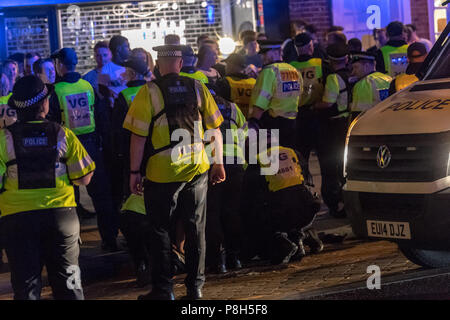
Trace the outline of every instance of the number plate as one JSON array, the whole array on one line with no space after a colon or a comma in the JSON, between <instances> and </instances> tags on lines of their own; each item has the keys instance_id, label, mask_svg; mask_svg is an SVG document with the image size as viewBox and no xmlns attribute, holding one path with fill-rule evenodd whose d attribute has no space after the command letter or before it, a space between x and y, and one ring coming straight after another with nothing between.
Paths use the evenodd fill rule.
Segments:
<instances>
[{"instance_id":1,"label":"number plate","mask_svg":"<svg viewBox=\"0 0 450 320\"><path fill-rule=\"evenodd\" d=\"M367 225L368 235L372 237L388 238L401 239L411 239L410 227L408 222L397 222L383 221L367 220Z\"/></svg>"}]
</instances>

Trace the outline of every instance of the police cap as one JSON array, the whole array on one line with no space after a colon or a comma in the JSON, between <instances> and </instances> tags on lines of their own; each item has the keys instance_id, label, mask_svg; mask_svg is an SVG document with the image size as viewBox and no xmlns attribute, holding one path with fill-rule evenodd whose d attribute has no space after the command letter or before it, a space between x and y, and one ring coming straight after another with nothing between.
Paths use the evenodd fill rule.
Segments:
<instances>
[{"instance_id":1,"label":"police cap","mask_svg":"<svg viewBox=\"0 0 450 320\"><path fill-rule=\"evenodd\" d=\"M244 55L240 54L233 53L226 59L223 61L228 64L226 65L231 65L239 67L244 68L248 65L246 63L246 58Z\"/></svg>"},{"instance_id":2,"label":"police cap","mask_svg":"<svg viewBox=\"0 0 450 320\"><path fill-rule=\"evenodd\" d=\"M300 47L302 47L308 45L312 40L312 38L309 33L306 32L298 34L295 38L294 41L295 46Z\"/></svg>"},{"instance_id":3,"label":"police cap","mask_svg":"<svg viewBox=\"0 0 450 320\"><path fill-rule=\"evenodd\" d=\"M258 43L260 47L259 53L262 54L263 54L271 50L280 49L281 49L282 41L278 40L259 40Z\"/></svg>"},{"instance_id":4,"label":"police cap","mask_svg":"<svg viewBox=\"0 0 450 320\"><path fill-rule=\"evenodd\" d=\"M52 59L58 59L63 65L68 66L76 66L78 62L78 60L77 55L75 50L71 48L62 48L62 49L55 51L51 56Z\"/></svg>"},{"instance_id":5,"label":"police cap","mask_svg":"<svg viewBox=\"0 0 450 320\"><path fill-rule=\"evenodd\" d=\"M19 79L15 84L12 91L12 94L8 101L9 106L14 109L23 109L34 106L38 103L43 100L51 94L52 94L54 89L53 85L48 84L44 84L40 78L34 75L28 75L30 76L25 76Z\"/></svg>"},{"instance_id":6,"label":"police cap","mask_svg":"<svg viewBox=\"0 0 450 320\"><path fill-rule=\"evenodd\" d=\"M376 59L375 56L369 53L365 52L353 52L351 56L351 62L353 63L361 61L373 62L374 64Z\"/></svg>"},{"instance_id":7,"label":"police cap","mask_svg":"<svg viewBox=\"0 0 450 320\"><path fill-rule=\"evenodd\" d=\"M165 45L161 46L153 47L153 50L157 52L157 57L160 58L180 57L180 59L183 55L183 51L186 47L182 45Z\"/></svg>"},{"instance_id":8,"label":"police cap","mask_svg":"<svg viewBox=\"0 0 450 320\"><path fill-rule=\"evenodd\" d=\"M349 53L349 49L347 44L339 42L330 45L326 48L326 52L330 60L342 60L346 58Z\"/></svg>"}]
</instances>

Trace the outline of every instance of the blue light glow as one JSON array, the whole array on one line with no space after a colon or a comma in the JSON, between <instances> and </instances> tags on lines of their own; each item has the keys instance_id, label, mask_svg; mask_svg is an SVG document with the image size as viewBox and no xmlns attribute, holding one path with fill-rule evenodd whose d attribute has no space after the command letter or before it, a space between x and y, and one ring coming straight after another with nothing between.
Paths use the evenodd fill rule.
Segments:
<instances>
[{"instance_id":1,"label":"blue light glow","mask_svg":"<svg viewBox=\"0 0 450 320\"><path fill-rule=\"evenodd\" d=\"M213 5L209 5L206 7L207 15L207 20L209 24L211 24L215 23L215 9Z\"/></svg>"}]
</instances>

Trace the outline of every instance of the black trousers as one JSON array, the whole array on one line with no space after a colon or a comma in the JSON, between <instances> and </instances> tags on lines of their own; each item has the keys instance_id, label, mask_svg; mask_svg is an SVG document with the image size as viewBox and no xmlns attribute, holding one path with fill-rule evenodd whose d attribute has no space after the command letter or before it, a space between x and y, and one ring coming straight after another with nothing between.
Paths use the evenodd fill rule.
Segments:
<instances>
[{"instance_id":1,"label":"black trousers","mask_svg":"<svg viewBox=\"0 0 450 320\"><path fill-rule=\"evenodd\" d=\"M322 196L325 203L331 210L337 210L338 203L343 201L342 196L342 187L344 183L343 170L344 151L345 147L345 141L348 125L348 118L340 118L338 119L324 119L320 126L320 131L317 151L322 178L321 191Z\"/></svg>"},{"instance_id":2,"label":"black trousers","mask_svg":"<svg viewBox=\"0 0 450 320\"><path fill-rule=\"evenodd\" d=\"M142 263L149 267L150 264L150 240L148 236L150 229L149 219L145 215L129 211L119 214L120 228L126 240L131 257L136 268Z\"/></svg>"},{"instance_id":3,"label":"black trousers","mask_svg":"<svg viewBox=\"0 0 450 320\"><path fill-rule=\"evenodd\" d=\"M14 300L36 300L40 299L42 285L41 276L42 269L45 264L47 270L49 283L52 289L54 298L60 300L83 300L84 298L81 281L77 283L75 279L80 277L78 265L80 226L75 208L59 208L19 213L2 218L2 230L7 256L11 271L11 281L14 293Z\"/></svg>"},{"instance_id":4,"label":"black trousers","mask_svg":"<svg viewBox=\"0 0 450 320\"><path fill-rule=\"evenodd\" d=\"M310 154L313 149L317 149L319 137L320 120L316 113L310 107L306 106L299 107L299 112L297 117L296 142L296 148L301 154L306 162L308 163L309 161Z\"/></svg>"},{"instance_id":5,"label":"black trousers","mask_svg":"<svg viewBox=\"0 0 450 320\"><path fill-rule=\"evenodd\" d=\"M159 183L144 181L144 196L147 214L150 221L150 230L152 273L152 286L153 290L168 292L173 292L173 269L171 263L171 246L170 231L176 221L173 217L176 209L178 216L182 219L186 237L185 248L185 253L187 277L185 279L185 284L188 289L202 288L205 280L204 270L205 266L205 235L206 213L206 203L208 183L208 172L196 176L191 182Z\"/></svg>"},{"instance_id":6,"label":"black trousers","mask_svg":"<svg viewBox=\"0 0 450 320\"><path fill-rule=\"evenodd\" d=\"M88 193L92 200L97 216L97 222L102 241L109 243L115 243L118 232L118 212L116 207L114 206L111 187L110 177L104 161L101 147L97 138L96 134L85 134L78 137L88 153L94 161L96 165L96 169L90 183L86 187ZM79 191L76 187L76 193L77 201L79 201Z\"/></svg>"},{"instance_id":7,"label":"black trousers","mask_svg":"<svg viewBox=\"0 0 450 320\"><path fill-rule=\"evenodd\" d=\"M279 117L274 118L270 116L266 111L261 120L262 125L264 129L279 129L279 145L286 147L295 148L295 141L296 135L295 137L296 125L296 119L290 119Z\"/></svg>"},{"instance_id":8,"label":"black trousers","mask_svg":"<svg viewBox=\"0 0 450 320\"><path fill-rule=\"evenodd\" d=\"M242 244L242 224L240 214L240 210L244 175L245 171L241 165L236 164L234 165L230 164L225 166L227 178L225 182L212 186L208 186L208 197L206 231L207 254L206 259L209 266L217 267L223 249L228 256L238 257L240 253Z\"/></svg>"}]
</instances>

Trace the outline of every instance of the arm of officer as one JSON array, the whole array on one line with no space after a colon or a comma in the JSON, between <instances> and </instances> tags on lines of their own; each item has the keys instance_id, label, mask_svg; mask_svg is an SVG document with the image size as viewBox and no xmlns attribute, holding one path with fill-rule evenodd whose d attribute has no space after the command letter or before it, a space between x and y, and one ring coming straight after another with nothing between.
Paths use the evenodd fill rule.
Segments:
<instances>
[{"instance_id":1,"label":"arm of officer","mask_svg":"<svg viewBox=\"0 0 450 320\"><path fill-rule=\"evenodd\" d=\"M254 118L258 120L262 117L263 113L269 109L270 102L273 96L274 88L276 81L276 77L274 72L271 68L267 68L262 70L258 77L250 99L250 118Z\"/></svg>"},{"instance_id":2,"label":"arm of officer","mask_svg":"<svg viewBox=\"0 0 450 320\"><path fill-rule=\"evenodd\" d=\"M144 85L139 91L131 104L123 124L123 128L128 130L132 133L130 141L130 189L133 194L142 194L142 187L141 182L142 178L139 172L141 164L143 160L145 144L149 133L150 124L152 120L153 112L150 96L149 86Z\"/></svg>"},{"instance_id":3,"label":"arm of officer","mask_svg":"<svg viewBox=\"0 0 450 320\"><path fill-rule=\"evenodd\" d=\"M225 181L226 176L223 164L223 139L220 127L224 119L215 101L210 92L205 85L197 81L197 89L200 96L201 104L200 110L203 120L203 125L208 131L212 143L214 143L214 162L210 170L210 180L213 185Z\"/></svg>"},{"instance_id":4,"label":"arm of officer","mask_svg":"<svg viewBox=\"0 0 450 320\"><path fill-rule=\"evenodd\" d=\"M95 168L95 164L81 143L73 132L69 129L63 128L66 138L67 150L65 155L67 171L68 171L68 176L72 183L78 186L83 185L88 185L93 175Z\"/></svg>"},{"instance_id":5,"label":"arm of officer","mask_svg":"<svg viewBox=\"0 0 450 320\"><path fill-rule=\"evenodd\" d=\"M337 101L340 92L340 88L338 80L338 78L332 74L327 77L326 81L323 95L322 100L321 102L316 103L314 107L317 109L326 109L332 107Z\"/></svg>"}]
</instances>

